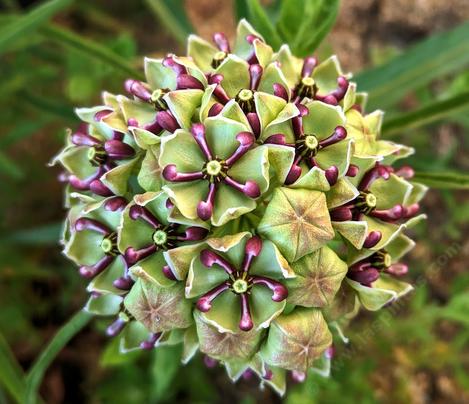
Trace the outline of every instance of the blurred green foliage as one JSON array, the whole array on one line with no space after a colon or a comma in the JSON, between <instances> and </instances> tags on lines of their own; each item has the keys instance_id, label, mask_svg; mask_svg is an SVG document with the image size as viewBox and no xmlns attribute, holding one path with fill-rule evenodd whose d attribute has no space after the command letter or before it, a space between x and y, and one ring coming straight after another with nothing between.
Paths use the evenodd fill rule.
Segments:
<instances>
[{"instance_id":1,"label":"blurred green foliage","mask_svg":"<svg viewBox=\"0 0 469 404\"><path fill-rule=\"evenodd\" d=\"M179 46L167 35L168 31L179 43L194 27L181 0L147 0L139 2L107 2L56 0L34 4L5 0L0 1L1 106L0 167L1 195L0 204L0 402L22 401L28 380L32 399L45 367L34 363L47 342L54 341L46 353L54 353L72 336L52 338L60 327L85 303L84 283L67 261L59 256L57 242L62 216L61 185L56 182L57 172L45 167L47 162L63 143L64 129L77 123L72 106L97 104L101 89L118 92L124 78L141 76L138 54L147 50L163 53ZM378 314L363 313L347 334L350 344L338 346L331 379L310 376L304 384L292 385L286 403L408 402L427 391L444 390L450 399L469 399L469 321L469 274L464 263L469 259L465 239L469 214L468 196L458 189L468 188L467 133L469 129L468 107L469 103L468 42L469 23L448 33L436 35L408 50L380 48L373 51L380 65L357 76L362 89L370 90L372 106L385 105L390 119L384 123L391 137L417 148L410 162L430 185L444 189L430 192L425 208L431 219L416 231L419 244L410 258L416 291L409 299ZM47 375L42 394L50 400L104 402L221 402L227 399L243 403L280 401L272 392L257 392L256 381L243 381L233 388L220 369L207 369L199 359L179 369L179 348L166 347L151 353L119 354L116 344L103 338L104 323L100 320L85 328L56 359ZM271 1L265 9L258 0L234 0L236 17L246 17L276 46L288 41L299 55L312 52L331 29L339 9L339 1L307 0L298 5L296 0ZM63 392L53 392L54 376L59 372ZM22 370L40 369L26 380ZM321 55L330 51L327 43L316 51Z\"/></svg>"}]
</instances>

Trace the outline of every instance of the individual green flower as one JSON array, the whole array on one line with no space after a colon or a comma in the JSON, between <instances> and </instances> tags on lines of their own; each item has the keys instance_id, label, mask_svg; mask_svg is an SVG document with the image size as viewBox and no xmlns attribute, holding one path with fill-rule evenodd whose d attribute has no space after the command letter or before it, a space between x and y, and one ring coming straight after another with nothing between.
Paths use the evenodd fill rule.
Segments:
<instances>
[{"instance_id":1,"label":"individual green flower","mask_svg":"<svg viewBox=\"0 0 469 404\"><path fill-rule=\"evenodd\" d=\"M269 183L269 170L268 151L266 147L254 147L255 138L243 124L221 117L208 118L203 124L194 124L190 132L180 130L173 134L162 139L159 164L163 168L163 176L168 183L163 187L182 214L191 219L211 220L213 225L219 226L256 208L255 199L267 190Z\"/></svg>"},{"instance_id":2,"label":"individual green flower","mask_svg":"<svg viewBox=\"0 0 469 404\"><path fill-rule=\"evenodd\" d=\"M202 72L189 60L185 58L179 58L173 55L169 55L163 59L145 59L145 71L147 83L130 79L125 82L125 90L135 98L131 99L121 96L118 100L125 120L130 127L137 127L158 136L163 131L173 132L180 127L188 128L202 97L207 81Z\"/></svg>"},{"instance_id":3,"label":"individual green flower","mask_svg":"<svg viewBox=\"0 0 469 404\"><path fill-rule=\"evenodd\" d=\"M118 232L117 228L119 224L122 212L128 203L123 197L110 197L97 202L88 203L81 208L78 213L70 222L71 231L68 237L65 241L64 254L80 266L79 272L82 276L91 280L88 288L89 292L123 294L132 287L133 281L129 275L126 261L119 251L117 244Z\"/></svg>"},{"instance_id":4,"label":"individual green flower","mask_svg":"<svg viewBox=\"0 0 469 404\"><path fill-rule=\"evenodd\" d=\"M104 122L106 116L114 114L113 109L107 105L98 107L76 110L78 116L85 121L76 132L69 132L67 146L54 158L52 165L59 161L68 172L63 178L70 183L72 189L80 191L89 191L100 196L123 195L127 192L129 178L138 158L133 139L127 133L115 130Z\"/></svg>"},{"instance_id":5,"label":"individual green flower","mask_svg":"<svg viewBox=\"0 0 469 404\"><path fill-rule=\"evenodd\" d=\"M230 332L249 331L253 328L257 330L267 327L272 320L283 311L288 291L284 284L284 279L295 276L292 271L273 243L246 232L217 239L207 239L208 248L202 250L200 254L193 259L187 280L186 293L187 298L198 297L197 304L197 309L203 313L204 320L218 328L222 332Z\"/></svg>"},{"instance_id":6,"label":"individual green flower","mask_svg":"<svg viewBox=\"0 0 469 404\"><path fill-rule=\"evenodd\" d=\"M362 169L358 171L353 181L357 184L357 192L342 205L332 208L330 212L334 227L357 248L370 248L379 249L397 233L401 231L407 220L416 216L420 208L418 202L424 193L417 194L413 191L413 185L405 179L413 176L413 171L407 166L395 172L390 166L385 166L377 163L366 171Z\"/></svg>"},{"instance_id":7,"label":"individual green flower","mask_svg":"<svg viewBox=\"0 0 469 404\"><path fill-rule=\"evenodd\" d=\"M162 192L158 193L147 193L134 196L134 202L128 205L122 215L122 221L120 229L118 246L124 255L127 263L131 266L130 272L136 274L145 274L145 277L162 286L168 286L178 279L185 279L192 258L200 249L200 245L194 242L202 240L208 233L207 229L194 225L187 226L188 222L179 224L170 217L172 206L168 204L168 196Z\"/></svg>"},{"instance_id":8,"label":"individual green flower","mask_svg":"<svg viewBox=\"0 0 469 404\"><path fill-rule=\"evenodd\" d=\"M345 123L345 117L340 107L329 105L319 101L313 101L303 105L297 105L300 111L299 115L291 119L292 128L284 133L264 134L264 143L282 145L295 149L295 156L285 182L288 185L294 184L301 177L308 176L302 180L305 185L318 175L313 171L319 169L321 174L330 185L334 185L339 177L346 174L352 153L352 140L346 140L347 133L344 127Z\"/></svg>"}]
</instances>

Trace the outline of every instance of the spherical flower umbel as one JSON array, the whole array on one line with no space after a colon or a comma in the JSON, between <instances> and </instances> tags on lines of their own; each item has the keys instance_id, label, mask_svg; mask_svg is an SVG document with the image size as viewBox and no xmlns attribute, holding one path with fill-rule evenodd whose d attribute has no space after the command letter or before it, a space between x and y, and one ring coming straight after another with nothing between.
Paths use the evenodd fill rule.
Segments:
<instances>
[{"instance_id":1,"label":"spherical flower umbel","mask_svg":"<svg viewBox=\"0 0 469 404\"><path fill-rule=\"evenodd\" d=\"M415 245L405 232L425 216L418 212L427 187L412 181L413 169L398 162L413 152L411 148L379 138L383 112L366 112L365 95L359 92L351 74L343 72L335 55L320 62L316 57L296 58L285 44L277 52L244 20L240 21L233 44L221 33L215 34L211 43L191 34L187 56L169 55L161 59L145 58L145 81L129 78L123 85L126 95L103 94L103 106L76 109L82 123L75 132L70 131L66 146L52 162L61 164L64 170L60 177L66 184L66 205L69 210L63 233L64 254L79 266L78 272L89 281L90 298L84 309L95 314L112 318L106 334L118 338L122 354L137 349L154 349L163 344L183 344L181 361L185 364L199 352L209 366L223 366L232 380L258 378L261 386L268 385L283 395L287 379L300 383L313 373L328 375L335 345L341 343L345 325L359 309L378 310L413 289L403 280L410 269L401 258Z\"/></svg>"}]
</instances>

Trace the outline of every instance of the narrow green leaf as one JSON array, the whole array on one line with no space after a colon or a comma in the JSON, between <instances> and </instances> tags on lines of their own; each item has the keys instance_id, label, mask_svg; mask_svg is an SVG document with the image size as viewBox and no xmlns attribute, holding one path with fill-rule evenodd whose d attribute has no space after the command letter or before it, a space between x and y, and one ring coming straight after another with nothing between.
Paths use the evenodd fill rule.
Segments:
<instances>
[{"instance_id":1,"label":"narrow green leaf","mask_svg":"<svg viewBox=\"0 0 469 404\"><path fill-rule=\"evenodd\" d=\"M46 371L57 355L72 338L74 336L83 328L84 328L91 319L92 315L84 311L79 311L61 328L38 358L28 373L26 380L26 386L23 398L25 404L36 404L37 402L36 396L44 375Z\"/></svg>"},{"instance_id":2,"label":"narrow green leaf","mask_svg":"<svg viewBox=\"0 0 469 404\"><path fill-rule=\"evenodd\" d=\"M386 108L398 101L409 92L426 84L432 80L462 69L469 64L469 23L465 23L450 31L434 35L411 47L388 63L362 72L355 77L359 90L370 92L369 103L370 107Z\"/></svg>"},{"instance_id":3,"label":"narrow green leaf","mask_svg":"<svg viewBox=\"0 0 469 404\"><path fill-rule=\"evenodd\" d=\"M22 398L22 394L25 388L25 385L23 377L23 372L10 349L7 342L0 333L0 384L16 402L21 403Z\"/></svg>"},{"instance_id":4,"label":"narrow green leaf","mask_svg":"<svg viewBox=\"0 0 469 404\"><path fill-rule=\"evenodd\" d=\"M417 182L419 182L429 186L433 188L442 189L469 189L469 175L461 173L455 172L416 172L413 179Z\"/></svg>"},{"instance_id":5,"label":"narrow green leaf","mask_svg":"<svg viewBox=\"0 0 469 404\"><path fill-rule=\"evenodd\" d=\"M4 53L8 46L16 40L29 34L43 24L47 22L50 18L70 5L73 0L51 0L39 5L23 16L19 17L13 22L12 22L0 29L0 54Z\"/></svg>"},{"instance_id":6,"label":"narrow green leaf","mask_svg":"<svg viewBox=\"0 0 469 404\"><path fill-rule=\"evenodd\" d=\"M5 148L23 139L31 136L41 129L47 124L53 120L49 117L41 116L43 117L39 117L34 121L26 121L20 122L9 132L4 135L0 140L0 147Z\"/></svg>"},{"instance_id":7,"label":"narrow green leaf","mask_svg":"<svg viewBox=\"0 0 469 404\"><path fill-rule=\"evenodd\" d=\"M332 28L336 20L340 5L340 0L323 0L319 2L316 0L309 0L306 4L305 15L309 16L303 19L304 23L301 24L294 43L293 49L296 54L300 56L304 56L312 53L320 44Z\"/></svg>"},{"instance_id":8,"label":"narrow green leaf","mask_svg":"<svg viewBox=\"0 0 469 404\"><path fill-rule=\"evenodd\" d=\"M24 173L21 169L16 163L0 150L0 174L3 174L8 176L16 180L20 180L20 179L24 178Z\"/></svg>"},{"instance_id":9,"label":"narrow green leaf","mask_svg":"<svg viewBox=\"0 0 469 404\"><path fill-rule=\"evenodd\" d=\"M55 42L60 45L81 52L87 56L101 62L105 63L116 70L120 71L132 77L140 80L144 80L144 74L136 69L126 60L121 56L106 47L101 45L97 42L83 37L56 24L49 23L47 26L43 26L39 31L46 39ZM4 22L14 24L22 17L11 15L0 15L0 22Z\"/></svg>"},{"instance_id":10,"label":"narrow green leaf","mask_svg":"<svg viewBox=\"0 0 469 404\"><path fill-rule=\"evenodd\" d=\"M259 0L247 0L247 5L249 13L249 21L253 24L254 28L260 32L264 37L269 44L276 50L281 46L283 42L274 26L271 21L269 17L259 2Z\"/></svg>"},{"instance_id":11,"label":"narrow green leaf","mask_svg":"<svg viewBox=\"0 0 469 404\"><path fill-rule=\"evenodd\" d=\"M126 60L108 48L99 44L98 42L83 37L66 29L50 23L49 25L42 28L41 31L48 39L66 47L68 47L82 52L88 56L105 63L136 79L144 79L143 74L137 70Z\"/></svg>"},{"instance_id":12,"label":"narrow green leaf","mask_svg":"<svg viewBox=\"0 0 469 404\"><path fill-rule=\"evenodd\" d=\"M433 102L420 108L384 121L383 128L383 134L388 135L394 134L394 133L421 126L437 121L449 115L453 114L469 107L469 92L465 92L450 98Z\"/></svg>"},{"instance_id":13,"label":"narrow green leaf","mask_svg":"<svg viewBox=\"0 0 469 404\"><path fill-rule=\"evenodd\" d=\"M0 238L0 243L4 245L5 244L38 245L57 245L62 227L62 223L53 223L47 225L25 230L21 230L8 235L4 236Z\"/></svg>"},{"instance_id":14,"label":"narrow green leaf","mask_svg":"<svg viewBox=\"0 0 469 404\"><path fill-rule=\"evenodd\" d=\"M280 8L279 19L277 23L277 27L283 38L291 46L292 46L297 32L299 27L299 21L302 21L302 17L304 14L305 3L312 3L308 1L299 2L296 0L282 0Z\"/></svg>"},{"instance_id":15,"label":"narrow green leaf","mask_svg":"<svg viewBox=\"0 0 469 404\"><path fill-rule=\"evenodd\" d=\"M248 19L249 17L248 11L247 0L235 0L234 5L236 20L238 21L244 18Z\"/></svg>"},{"instance_id":16,"label":"narrow green leaf","mask_svg":"<svg viewBox=\"0 0 469 404\"><path fill-rule=\"evenodd\" d=\"M22 91L20 95L22 101L30 105L44 113L55 116L60 117L68 121L76 121L77 117L74 112L72 107L62 102L58 102L54 100L42 97L35 94L27 91Z\"/></svg>"},{"instance_id":17,"label":"narrow green leaf","mask_svg":"<svg viewBox=\"0 0 469 404\"><path fill-rule=\"evenodd\" d=\"M149 8L159 20L173 35L181 44L185 44L188 35L194 31L186 13L183 0L145 0L145 2Z\"/></svg>"},{"instance_id":18,"label":"narrow green leaf","mask_svg":"<svg viewBox=\"0 0 469 404\"><path fill-rule=\"evenodd\" d=\"M151 369L154 381L152 392L152 397L155 402L159 402L169 395L169 391L179 368L181 363L181 348L180 344L175 346L161 346L154 352L152 368Z\"/></svg>"}]
</instances>

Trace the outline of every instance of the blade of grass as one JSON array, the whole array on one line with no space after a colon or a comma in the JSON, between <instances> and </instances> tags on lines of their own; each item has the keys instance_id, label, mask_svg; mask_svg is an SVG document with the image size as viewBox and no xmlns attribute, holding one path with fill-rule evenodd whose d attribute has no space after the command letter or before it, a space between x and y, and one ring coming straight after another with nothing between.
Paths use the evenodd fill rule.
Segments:
<instances>
[{"instance_id":1,"label":"blade of grass","mask_svg":"<svg viewBox=\"0 0 469 404\"><path fill-rule=\"evenodd\" d=\"M248 19L248 8L246 2L246 0L236 0L234 1L234 5L236 20L238 21L244 18Z\"/></svg>"},{"instance_id":2,"label":"blade of grass","mask_svg":"<svg viewBox=\"0 0 469 404\"><path fill-rule=\"evenodd\" d=\"M0 334L0 383L8 393L17 403L21 403L22 399L22 395L25 388L25 383L23 377L23 372L20 366L17 362L6 341L2 334Z\"/></svg>"},{"instance_id":3,"label":"blade of grass","mask_svg":"<svg viewBox=\"0 0 469 404\"><path fill-rule=\"evenodd\" d=\"M24 36L29 34L48 21L53 16L67 7L71 4L73 0L51 0L36 7L26 14L17 18L15 21L8 24L0 29L0 54L4 53L9 45L19 38L24 38Z\"/></svg>"},{"instance_id":4,"label":"blade of grass","mask_svg":"<svg viewBox=\"0 0 469 404\"><path fill-rule=\"evenodd\" d=\"M72 106L68 106L64 103L42 97L39 96L28 91L24 91L19 94L22 101L45 113L59 117L63 118L67 121L76 121L77 117L74 112Z\"/></svg>"},{"instance_id":5,"label":"blade of grass","mask_svg":"<svg viewBox=\"0 0 469 404\"><path fill-rule=\"evenodd\" d=\"M16 163L0 150L0 172L6 175L15 180L19 180L23 178L24 178L24 173L21 169Z\"/></svg>"},{"instance_id":6,"label":"blade of grass","mask_svg":"<svg viewBox=\"0 0 469 404\"><path fill-rule=\"evenodd\" d=\"M0 140L0 148L5 148L10 146L23 139L31 136L53 120L48 116L38 117L35 121L28 121L20 122L9 132L4 135Z\"/></svg>"},{"instance_id":7,"label":"blade of grass","mask_svg":"<svg viewBox=\"0 0 469 404\"><path fill-rule=\"evenodd\" d=\"M42 381L44 374L57 355L65 346L79 331L85 327L92 318L92 314L80 310L61 328L48 345L42 352L28 373L26 380L26 386L23 397L25 404L36 404L37 391Z\"/></svg>"},{"instance_id":8,"label":"blade of grass","mask_svg":"<svg viewBox=\"0 0 469 404\"><path fill-rule=\"evenodd\" d=\"M184 6L184 1L180 0L145 0L145 2L149 8L155 15L158 19L172 34L181 44L185 44L188 35L195 31L187 16Z\"/></svg>"},{"instance_id":9,"label":"blade of grass","mask_svg":"<svg viewBox=\"0 0 469 404\"><path fill-rule=\"evenodd\" d=\"M259 0L247 0L247 6L249 14L249 21L253 24L255 29L259 31L275 51L282 45L282 40L276 30L269 17L259 2Z\"/></svg>"},{"instance_id":10,"label":"blade of grass","mask_svg":"<svg viewBox=\"0 0 469 404\"><path fill-rule=\"evenodd\" d=\"M327 0L319 2L317 0L313 0L312 5L309 1L309 14L311 15L309 23L301 24L293 46L295 53L299 56L304 56L312 53L319 45L332 28L336 20L340 5L340 0Z\"/></svg>"},{"instance_id":11,"label":"blade of grass","mask_svg":"<svg viewBox=\"0 0 469 404\"><path fill-rule=\"evenodd\" d=\"M48 39L66 47L68 47L79 51L95 59L108 64L118 70L134 78L142 80L144 79L143 74L137 70L126 60L106 47L101 45L97 42L83 37L66 29L50 23L49 25L42 28L41 31Z\"/></svg>"},{"instance_id":12,"label":"blade of grass","mask_svg":"<svg viewBox=\"0 0 469 404\"><path fill-rule=\"evenodd\" d=\"M437 121L456 112L469 108L469 92L465 92L444 100L436 101L417 110L402 114L388 120L385 120L383 124L383 134L387 135L391 135L395 133L409 129L418 127Z\"/></svg>"},{"instance_id":13,"label":"blade of grass","mask_svg":"<svg viewBox=\"0 0 469 404\"><path fill-rule=\"evenodd\" d=\"M96 60L107 64L117 70L139 80L144 80L144 75L140 71L136 69L126 60L122 57L106 47L101 45L97 42L83 37L71 31L56 24L51 24L42 27L39 31L46 39L55 42L60 45L69 48L79 51ZM0 15L0 22L8 23L13 23L22 17L15 16L11 15Z\"/></svg>"},{"instance_id":14,"label":"blade of grass","mask_svg":"<svg viewBox=\"0 0 469 404\"><path fill-rule=\"evenodd\" d=\"M465 190L469 189L469 175L456 172L416 172L413 179L417 182L419 182L429 186L433 188L442 189L458 189Z\"/></svg>"},{"instance_id":15,"label":"blade of grass","mask_svg":"<svg viewBox=\"0 0 469 404\"><path fill-rule=\"evenodd\" d=\"M59 239L62 227L62 223L52 223L31 229L21 230L0 238L0 244L10 244L33 245L33 246L40 245L56 245Z\"/></svg>"},{"instance_id":16,"label":"blade of grass","mask_svg":"<svg viewBox=\"0 0 469 404\"><path fill-rule=\"evenodd\" d=\"M401 54L385 64L362 72L355 77L361 91L369 91L369 103L370 107L386 108L398 101L405 95L411 91L422 86L435 79L462 69L469 64L469 23L465 23L450 31L434 35L409 48Z\"/></svg>"}]
</instances>

